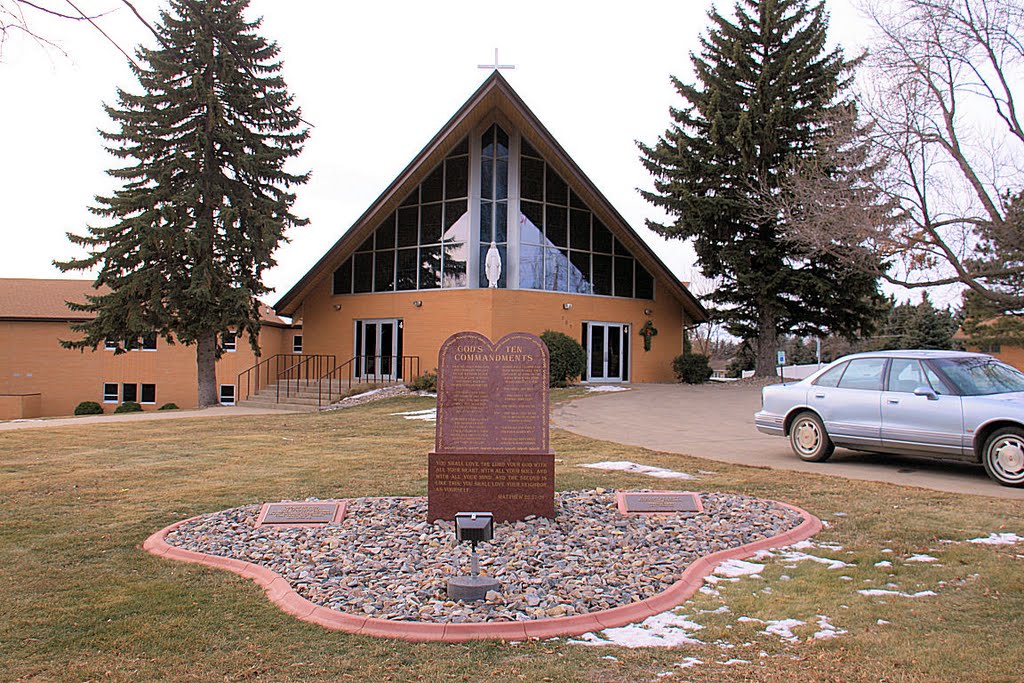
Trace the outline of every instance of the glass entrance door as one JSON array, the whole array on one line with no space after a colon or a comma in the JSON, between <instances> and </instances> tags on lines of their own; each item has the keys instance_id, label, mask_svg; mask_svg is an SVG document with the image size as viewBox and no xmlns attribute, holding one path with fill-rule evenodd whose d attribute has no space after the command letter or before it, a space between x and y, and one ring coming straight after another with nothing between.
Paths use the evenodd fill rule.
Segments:
<instances>
[{"instance_id":1,"label":"glass entrance door","mask_svg":"<svg viewBox=\"0 0 1024 683\"><path fill-rule=\"evenodd\" d=\"M391 381L402 378L402 321L395 319L384 319L380 320L360 320L355 322L355 377L378 379L385 381Z\"/></svg>"},{"instance_id":2,"label":"glass entrance door","mask_svg":"<svg viewBox=\"0 0 1024 683\"><path fill-rule=\"evenodd\" d=\"M583 344L586 349L588 362L586 380L596 382L619 382L628 380L629 346L628 324L591 322L584 324Z\"/></svg>"}]
</instances>

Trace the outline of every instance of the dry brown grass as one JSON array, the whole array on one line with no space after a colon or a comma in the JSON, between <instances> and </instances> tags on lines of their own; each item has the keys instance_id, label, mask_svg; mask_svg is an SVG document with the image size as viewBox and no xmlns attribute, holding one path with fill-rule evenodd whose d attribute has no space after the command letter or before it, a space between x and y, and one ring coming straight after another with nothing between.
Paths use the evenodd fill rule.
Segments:
<instances>
[{"instance_id":1,"label":"dry brown grass","mask_svg":"<svg viewBox=\"0 0 1024 683\"><path fill-rule=\"evenodd\" d=\"M700 615L702 641L730 641L733 650L710 645L658 649L590 648L559 641L526 643L410 644L328 632L286 616L269 603L255 585L231 574L152 557L138 547L150 533L176 520L237 505L289 498L425 494L426 455L433 442L433 425L391 416L395 412L429 407L430 399L404 398L324 414L158 421L0 432L0 579L4 588L0 606L0 681L653 681L659 672L674 671L669 681L1020 681L1024 649L1019 624L1024 605L1024 548L938 543L1005 531L1024 534L1024 518L1019 503L724 464L654 452L553 432L558 488L662 488L674 482L577 467L586 461L626 459L693 472L700 469L716 471L678 488L732 491L792 502L832 523L816 540L842 545L843 551L822 552L856 564L845 570L830 570L807 561L792 568L771 560L763 577L726 585L720 598L700 594L686 611L730 606L730 613ZM849 633L829 641L785 643L736 617L813 620L820 613ZM917 600L868 598L855 593L859 587L882 587L891 579L905 591L936 590L938 597ZM924 551L939 557L942 566L898 563L893 571L875 567L886 547L898 558ZM673 667L688 655L706 663L686 670ZM752 661L741 666L720 664L732 657ZM796 632L806 639L814 626Z\"/></svg>"}]
</instances>

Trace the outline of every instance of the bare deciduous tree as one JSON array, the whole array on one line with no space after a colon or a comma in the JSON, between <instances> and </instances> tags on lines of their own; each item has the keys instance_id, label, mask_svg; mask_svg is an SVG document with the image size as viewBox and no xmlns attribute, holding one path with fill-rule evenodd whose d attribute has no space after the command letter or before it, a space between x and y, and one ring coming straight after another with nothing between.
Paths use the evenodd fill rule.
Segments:
<instances>
[{"instance_id":1,"label":"bare deciduous tree","mask_svg":"<svg viewBox=\"0 0 1024 683\"><path fill-rule=\"evenodd\" d=\"M868 57L858 104L870 123L861 129L852 118L831 143L832 155L816 165L795 167L788 182L795 200L779 209L796 216L795 236L823 252L842 255L846 244L867 245L885 258L886 269L875 273L892 283L912 288L961 283L1006 310L1024 309L1024 293L1006 285L1024 273L1024 262L998 257L1024 243L1024 225L1009 208L1024 184L1024 128L1019 108L1024 66L1024 6L1017 0L868 0L865 10L878 28L878 38Z\"/></svg>"}]
</instances>

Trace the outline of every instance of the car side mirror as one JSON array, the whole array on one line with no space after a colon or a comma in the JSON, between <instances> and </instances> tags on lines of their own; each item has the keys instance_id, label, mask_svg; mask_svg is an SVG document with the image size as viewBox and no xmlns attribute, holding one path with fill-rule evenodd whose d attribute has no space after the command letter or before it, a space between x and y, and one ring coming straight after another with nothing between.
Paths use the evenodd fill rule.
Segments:
<instances>
[{"instance_id":1,"label":"car side mirror","mask_svg":"<svg viewBox=\"0 0 1024 683\"><path fill-rule=\"evenodd\" d=\"M913 392L915 396L923 396L932 401L938 400L938 398L934 391L928 386L920 386L915 388Z\"/></svg>"}]
</instances>

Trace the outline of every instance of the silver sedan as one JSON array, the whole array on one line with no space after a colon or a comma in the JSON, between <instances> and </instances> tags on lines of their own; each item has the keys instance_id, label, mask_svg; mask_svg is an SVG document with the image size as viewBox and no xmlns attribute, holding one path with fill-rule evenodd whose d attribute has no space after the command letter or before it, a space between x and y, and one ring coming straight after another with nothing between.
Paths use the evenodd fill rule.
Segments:
<instances>
[{"instance_id":1,"label":"silver sedan","mask_svg":"<svg viewBox=\"0 0 1024 683\"><path fill-rule=\"evenodd\" d=\"M990 478L1005 486L1024 487L1024 373L987 355L952 351L885 351L847 355L799 382L769 386L762 390L762 410L755 414L756 428L763 433L789 437L793 451L804 461L826 461L837 446L863 451L915 455L983 464Z\"/></svg>"}]
</instances>

